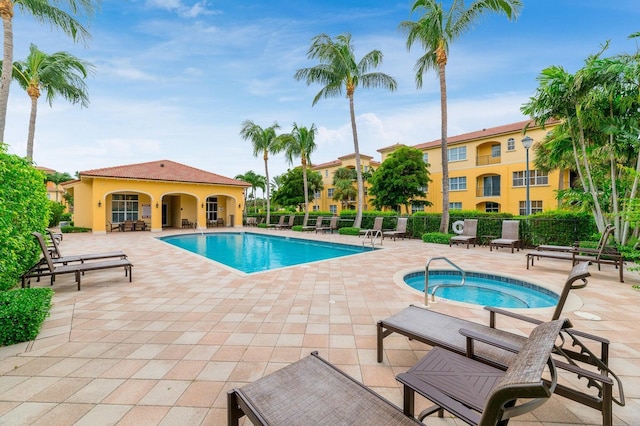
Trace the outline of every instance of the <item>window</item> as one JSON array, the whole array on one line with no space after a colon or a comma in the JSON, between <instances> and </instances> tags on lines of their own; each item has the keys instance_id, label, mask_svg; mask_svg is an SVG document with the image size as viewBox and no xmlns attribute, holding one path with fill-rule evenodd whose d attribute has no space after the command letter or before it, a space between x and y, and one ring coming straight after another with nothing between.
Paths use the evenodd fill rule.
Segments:
<instances>
[{"instance_id":1,"label":"window","mask_svg":"<svg viewBox=\"0 0 640 426\"><path fill-rule=\"evenodd\" d=\"M333 214L337 214L337 205L333 204L329 206L329 211Z\"/></svg>"},{"instance_id":2,"label":"window","mask_svg":"<svg viewBox=\"0 0 640 426\"><path fill-rule=\"evenodd\" d=\"M412 214L418 212L424 212L424 206L420 204L412 204L411 208Z\"/></svg>"},{"instance_id":3,"label":"window","mask_svg":"<svg viewBox=\"0 0 640 426\"><path fill-rule=\"evenodd\" d=\"M329 177L329 173L328 169L325 169L325 177Z\"/></svg>"},{"instance_id":4,"label":"window","mask_svg":"<svg viewBox=\"0 0 640 426\"><path fill-rule=\"evenodd\" d=\"M515 142L514 138L509 138L507 142L507 151L514 151L515 149Z\"/></svg>"},{"instance_id":5,"label":"window","mask_svg":"<svg viewBox=\"0 0 640 426\"><path fill-rule=\"evenodd\" d=\"M548 174L540 172L536 170L530 170L530 177L529 181L531 186L540 185L548 185ZM526 178L525 180L526 171L520 171L516 172L513 172L513 186L515 187L526 186Z\"/></svg>"},{"instance_id":6,"label":"window","mask_svg":"<svg viewBox=\"0 0 640 426\"><path fill-rule=\"evenodd\" d=\"M499 212L499 204L494 202L486 202L485 205L485 212Z\"/></svg>"},{"instance_id":7,"label":"window","mask_svg":"<svg viewBox=\"0 0 640 426\"><path fill-rule=\"evenodd\" d=\"M328 198L333 198L335 189L333 188L329 188L328 191Z\"/></svg>"},{"instance_id":8,"label":"window","mask_svg":"<svg viewBox=\"0 0 640 426\"><path fill-rule=\"evenodd\" d=\"M495 175L493 176L487 176L483 177L483 181L482 196L500 196L500 176Z\"/></svg>"},{"instance_id":9,"label":"window","mask_svg":"<svg viewBox=\"0 0 640 426\"><path fill-rule=\"evenodd\" d=\"M448 161L459 161L466 160L467 156L466 155L466 146L462 146L462 147L453 148L449 148L448 151Z\"/></svg>"},{"instance_id":10,"label":"window","mask_svg":"<svg viewBox=\"0 0 640 426\"><path fill-rule=\"evenodd\" d=\"M496 144L491 146L491 157L493 158L497 158L501 157L501 148L500 144Z\"/></svg>"},{"instance_id":11,"label":"window","mask_svg":"<svg viewBox=\"0 0 640 426\"><path fill-rule=\"evenodd\" d=\"M317 211L319 210L319 206L315 205L314 204L312 209L313 211Z\"/></svg>"},{"instance_id":12,"label":"window","mask_svg":"<svg viewBox=\"0 0 640 426\"><path fill-rule=\"evenodd\" d=\"M423 160L425 164L426 164L430 163L428 161L428 153L423 153Z\"/></svg>"},{"instance_id":13,"label":"window","mask_svg":"<svg viewBox=\"0 0 640 426\"><path fill-rule=\"evenodd\" d=\"M208 221L214 221L218 219L218 202L217 197L208 197L206 200L206 217Z\"/></svg>"},{"instance_id":14,"label":"window","mask_svg":"<svg viewBox=\"0 0 640 426\"><path fill-rule=\"evenodd\" d=\"M138 220L138 195L118 194L112 194L112 222L117 223L123 222L126 220Z\"/></svg>"},{"instance_id":15,"label":"window","mask_svg":"<svg viewBox=\"0 0 640 426\"><path fill-rule=\"evenodd\" d=\"M321 197L321 191L316 191L314 194L314 198L316 199L320 199Z\"/></svg>"},{"instance_id":16,"label":"window","mask_svg":"<svg viewBox=\"0 0 640 426\"><path fill-rule=\"evenodd\" d=\"M464 175L463 177L459 177L449 178L449 186L451 191L456 191L465 190L467 189L467 185L466 178Z\"/></svg>"},{"instance_id":17,"label":"window","mask_svg":"<svg viewBox=\"0 0 640 426\"><path fill-rule=\"evenodd\" d=\"M452 210L462 210L462 202L450 202L449 205L449 209Z\"/></svg>"},{"instance_id":18,"label":"window","mask_svg":"<svg viewBox=\"0 0 640 426\"><path fill-rule=\"evenodd\" d=\"M366 166L364 166L364 171L365 173L369 171L369 166L364 165Z\"/></svg>"},{"instance_id":19,"label":"window","mask_svg":"<svg viewBox=\"0 0 640 426\"><path fill-rule=\"evenodd\" d=\"M531 205L531 214L539 213L543 211L543 205L541 200L532 201L534 200L530 201ZM520 201L519 204L519 214L522 215L526 215L526 201Z\"/></svg>"},{"instance_id":20,"label":"window","mask_svg":"<svg viewBox=\"0 0 640 426\"><path fill-rule=\"evenodd\" d=\"M425 194L428 193L428 185L424 185L426 186L422 186L418 187L418 190L424 192Z\"/></svg>"}]
</instances>

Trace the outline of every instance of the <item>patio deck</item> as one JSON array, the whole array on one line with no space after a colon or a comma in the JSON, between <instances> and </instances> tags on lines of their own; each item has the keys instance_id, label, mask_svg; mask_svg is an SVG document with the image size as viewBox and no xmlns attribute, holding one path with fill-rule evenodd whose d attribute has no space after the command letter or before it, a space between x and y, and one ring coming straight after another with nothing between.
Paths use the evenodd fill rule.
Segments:
<instances>
[{"instance_id":1,"label":"patio deck","mask_svg":"<svg viewBox=\"0 0 640 426\"><path fill-rule=\"evenodd\" d=\"M394 376L409 369L430 348L397 335L385 339L385 362L376 363L376 322L414 303L422 303L423 295L395 283L394 277L401 270L420 270L431 256L446 256L463 268L519 276L550 288L560 288L569 270L569 263L545 259L527 272L524 252L511 254L508 250L490 252L488 247L465 248L426 244L417 240L386 240L380 251L245 276L155 239L159 236L185 232L176 230L160 233L65 234L63 245L65 253L125 250L134 265L133 283L113 271L93 271L84 277L82 291L77 291L72 275L56 278L54 306L36 341L0 348L0 424L15 425L222 425L226 424L226 394L229 389L248 383L318 350L320 355L401 407L402 391ZM612 266L592 267L588 288L575 291L565 313L578 328L612 340L610 366L623 380L628 406L614 406L614 424L640 425L640 291L631 288L640 282L638 272L625 273L626 283L620 283ZM512 420L512 425L601 424L600 413L556 396L532 414ZM442 301L432 305L432 309L487 324L489 315L479 307ZM328 241L362 243L358 237L285 231L277 234ZM459 420L428 418L428 424L462 424ZM535 310L533 316L548 320L551 309ZM596 315L600 320L587 320L575 311ZM251 232L274 232L253 228ZM47 280L34 285L49 285Z\"/></svg>"}]
</instances>

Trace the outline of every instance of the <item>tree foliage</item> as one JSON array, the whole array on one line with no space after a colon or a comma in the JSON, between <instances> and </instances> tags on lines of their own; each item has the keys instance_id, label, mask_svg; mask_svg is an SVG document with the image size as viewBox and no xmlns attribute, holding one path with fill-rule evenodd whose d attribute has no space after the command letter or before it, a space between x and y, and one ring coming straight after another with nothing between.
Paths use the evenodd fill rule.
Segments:
<instances>
[{"instance_id":1,"label":"tree foliage","mask_svg":"<svg viewBox=\"0 0 640 426\"><path fill-rule=\"evenodd\" d=\"M303 208L305 200L304 193L304 180L301 166L288 170L285 174L281 175L281 186L274 195L274 202L282 206L294 206L298 208ZM312 198L315 192L323 189L322 177L320 173L307 169L308 195Z\"/></svg>"},{"instance_id":2,"label":"tree foliage","mask_svg":"<svg viewBox=\"0 0 640 426\"><path fill-rule=\"evenodd\" d=\"M352 168L343 167L337 169L334 174L333 178L334 194L332 199L336 201L341 201L343 209L347 209L350 203L357 198L357 188L353 185L357 178L356 170Z\"/></svg>"},{"instance_id":3,"label":"tree foliage","mask_svg":"<svg viewBox=\"0 0 640 426\"><path fill-rule=\"evenodd\" d=\"M389 155L372 176L370 193L375 196L373 203L376 208L380 209L384 207L395 208L400 205L404 205L407 212L410 212L410 204L431 205L424 199L426 195L423 189L431 180L421 150L414 148L403 146Z\"/></svg>"},{"instance_id":4,"label":"tree foliage","mask_svg":"<svg viewBox=\"0 0 640 426\"><path fill-rule=\"evenodd\" d=\"M44 182L44 174L33 167L30 162L15 155L8 154L4 145L0 144L0 242L0 290L6 290L15 286L21 275L36 263L40 256L39 249L30 233L34 231L43 232L49 221L49 203Z\"/></svg>"}]
</instances>

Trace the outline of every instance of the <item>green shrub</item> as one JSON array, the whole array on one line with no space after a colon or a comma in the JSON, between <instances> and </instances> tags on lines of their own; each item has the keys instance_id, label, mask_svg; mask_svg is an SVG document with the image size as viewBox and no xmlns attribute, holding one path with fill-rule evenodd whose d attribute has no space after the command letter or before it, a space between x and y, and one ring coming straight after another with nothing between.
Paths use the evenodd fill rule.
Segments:
<instances>
[{"instance_id":1,"label":"green shrub","mask_svg":"<svg viewBox=\"0 0 640 426\"><path fill-rule=\"evenodd\" d=\"M62 219L62 217L65 207L61 203L53 201L49 201L49 212L50 210L48 227L54 227L58 225Z\"/></svg>"},{"instance_id":2,"label":"green shrub","mask_svg":"<svg viewBox=\"0 0 640 426\"><path fill-rule=\"evenodd\" d=\"M302 232L302 230L303 226L301 225L295 225L292 227L292 231L301 232Z\"/></svg>"},{"instance_id":3,"label":"green shrub","mask_svg":"<svg viewBox=\"0 0 640 426\"><path fill-rule=\"evenodd\" d=\"M6 153L6 145L0 144L0 291L10 289L18 283L20 276L37 262L41 254L40 248L31 234L34 231L43 232L49 221L49 202L46 191L44 174L33 167L31 163L24 158Z\"/></svg>"},{"instance_id":4,"label":"green shrub","mask_svg":"<svg viewBox=\"0 0 640 426\"><path fill-rule=\"evenodd\" d=\"M454 235L450 234L446 234L438 232L431 232L429 233L424 233L422 236L422 240L426 243L449 244L450 238Z\"/></svg>"},{"instance_id":5,"label":"green shrub","mask_svg":"<svg viewBox=\"0 0 640 426\"><path fill-rule=\"evenodd\" d=\"M54 292L48 288L28 288L23 289L0 292L0 346L5 346L28 341L35 339L41 328L43 322L49 314L49 310L51 306L51 299Z\"/></svg>"},{"instance_id":6,"label":"green shrub","mask_svg":"<svg viewBox=\"0 0 640 426\"><path fill-rule=\"evenodd\" d=\"M77 227L69 225L70 226L65 226L61 227L61 232L64 233L82 233L91 232L92 230L91 228L79 227Z\"/></svg>"},{"instance_id":7,"label":"green shrub","mask_svg":"<svg viewBox=\"0 0 640 426\"><path fill-rule=\"evenodd\" d=\"M353 235L358 236L359 234L360 228L348 227L342 227L344 228L339 228L338 233L341 235Z\"/></svg>"},{"instance_id":8,"label":"green shrub","mask_svg":"<svg viewBox=\"0 0 640 426\"><path fill-rule=\"evenodd\" d=\"M60 221L65 221L70 222L72 218L72 214L68 212L64 212L66 213L62 213L60 217Z\"/></svg>"},{"instance_id":9,"label":"green shrub","mask_svg":"<svg viewBox=\"0 0 640 426\"><path fill-rule=\"evenodd\" d=\"M267 228L267 224L265 223L261 223L256 226L259 228Z\"/></svg>"}]
</instances>

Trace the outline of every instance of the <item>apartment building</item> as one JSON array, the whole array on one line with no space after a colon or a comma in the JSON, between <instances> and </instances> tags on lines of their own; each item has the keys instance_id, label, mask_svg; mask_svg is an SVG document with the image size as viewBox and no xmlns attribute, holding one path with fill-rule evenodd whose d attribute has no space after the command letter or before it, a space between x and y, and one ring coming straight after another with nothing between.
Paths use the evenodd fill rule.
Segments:
<instances>
[{"instance_id":1,"label":"apartment building","mask_svg":"<svg viewBox=\"0 0 640 426\"><path fill-rule=\"evenodd\" d=\"M312 166L311 169L321 174L324 189L315 193L312 203L310 199L310 210L328 211L338 215L344 209L355 209L357 202L357 196L353 197L345 202L333 199L335 191L334 180L334 174L337 169L342 168L356 169L355 152L338 158L337 160ZM366 174L377 168L381 164L377 161L373 160L372 156L367 155L360 153L361 170ZM368 194L369 185L365 180L365 203L364 210L372 209L371 198ZM357 188L355 180L352 187Z\"/></svg>"},{"instance_id":2,"label":"apartment building","mask_svg":"<svg viewBox=\"0 0 640 426\"><path fill-rule=\"evenodd\" d=\"M507 212L517 215L526 215L526 162L527 152L522 141L526 137L532 138L534 144L540 142L557 123L550 124L545 127L535 126L529 120L448 137L449 186L450 190L449 209L454 210L475 210L489 212ZM569 188L570 170L554 171L544 174L533 167L534 151L533 146L528 149L529 159L529 185L531 208L531 213L554 209L558 206L554 191L560 188ZM412 146L424 152L424 159L429 165L430 177L432 181L426 190L427 198L433 205L425 207L415 206L412 211L442 212L442 177L441 144L440 139ZM402 144L396 144L378 150L383 161Z\"/></svg>"}]
</instances>

